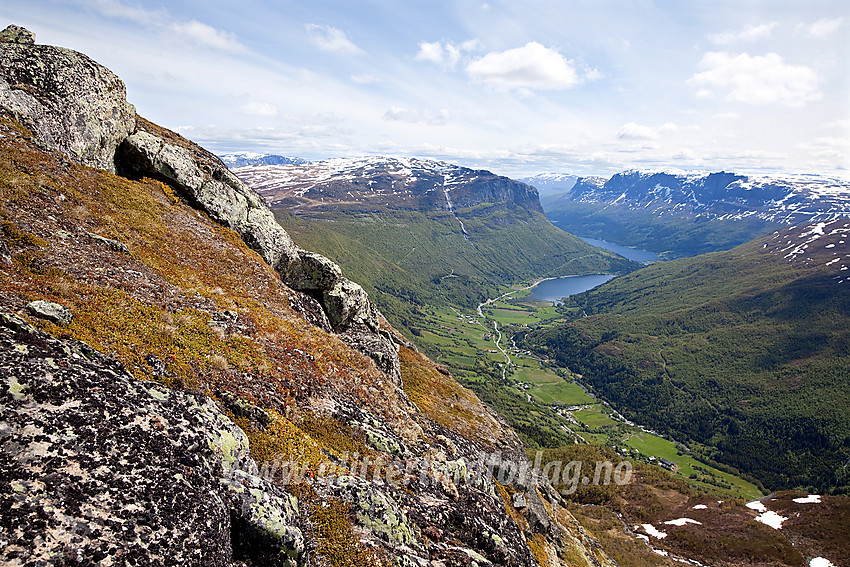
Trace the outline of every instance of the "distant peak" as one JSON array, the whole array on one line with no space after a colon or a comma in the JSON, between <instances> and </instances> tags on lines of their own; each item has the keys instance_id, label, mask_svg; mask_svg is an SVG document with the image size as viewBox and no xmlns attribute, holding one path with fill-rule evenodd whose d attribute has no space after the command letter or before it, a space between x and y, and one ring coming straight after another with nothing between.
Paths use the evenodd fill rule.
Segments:
<instances>
[{"instance_id":1,"label":"distant peak","mask_svg":"<svg viewBox=\"0 0 850 567\"><path fill-rule=\"evenodd\" d=\"M273 154L263 154L251 152L223 154L218 157L230 168L240 167L252 165L301 165L309 163L308 161L297 157L289 157Z\"/></svg>"}]
</instances>

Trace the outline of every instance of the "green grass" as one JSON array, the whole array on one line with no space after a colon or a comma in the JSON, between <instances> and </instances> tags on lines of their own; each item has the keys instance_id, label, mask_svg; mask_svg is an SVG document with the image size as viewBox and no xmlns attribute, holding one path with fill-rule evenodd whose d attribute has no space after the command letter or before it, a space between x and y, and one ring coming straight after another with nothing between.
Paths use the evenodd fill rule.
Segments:
<instances>
[{"instance_id":1,"label":"green grass","mask_svg":"<svg viewBox=\"0 0 850 567\"><path fill-rule=\"evenodd\" d=\"M533 447L553 447L571 442L571 438L565 435L559 424L576 429L555 413L551 405L586 405L590 408L573 413L582 426L575 431L586 441L602 445L623 446L623 439L631 436L628 445L638 448L645 457L667 458L681 467L683 478L696 488L716 493L723 498L744 495L749 499L760 494L758 488L742 479L700 463L688 455L678 456L675 444L664 438L647 434L636 428L610 418L610 408L589 395L575 382L567 381L551 368L541 366L535 358L511 356L512 366L507 384L500 384L501 368L495 363L504 363L504 357L500 352L490 353L495 347L491 339L482 338L493 327L478 319L472 310L444 307L427 309L428 326L436 332L425 332L417 339L421 347L435 360L449 367L456 378L473 389L516 428L524 442ZM509 344L509 334L514 328L502 326L503 344ZM533 384L528 390L515 388L520 383ZM527 402L526 393L531 395L532 403ZM698 478L688 478L696 471ZM702 472L693 467L702 467Z\"/></svg>"},{"instance_id":2,"label":"green grass","mask_svg":"<svg viewBox=\"0 0 850 567\"><path fill-rule=\"evenodd\" d=\"M572 405L593 404L597 401L587 394L582 387L575 383L562 381L559 383L549 383L537 385L528 390L530 394L541 400L543 403L552 404Z\"/></svg>"},{"instance_id":3,"label":"green grass","mask_svg":"<svg viewBox=\"0 0 850 567\"><path fill-rule=\"evenodd\" d=\"M489 311L488 316L502 325L509 325L514 324L521 325L533 323L541 321L530 312L522 310L497 308Z\"/></svg>"},{"instance_id":4,"label":"green grass","mask_svg":"<svg viewBox=\"0 0 850 567\"><path fill-rule=\"evenodd\" d=\"M554 226L539 212L493 204L456 213L462 217L469 233L469 239L464 237L454 216L444 211L386 210L380 212L351 210L341 211L313 211L309 219L296 217L282 209L276 211L278 221L299 245L322 254L339 263L347 277L361 284L394 326L413 339L426 328L426 308L454 305L472 309L479 303L506 291L504 283L530 280L537 277L577 274L625 272L635 268L635 264L594 247Z\"/></svg>"},{"instance_id":5,"label":"green grass","mask_svg":"<svg viewBox=\"0 0 850 567\"><path fill-rule=\"evenodd\" d=\"M597 429L604 426L615 425L617 424L610 416L596 408L584 409L573 412L573 414L578 421L589 428L593 429Z\"/></svg>"},{"instance_id":6,"label":"green grass","mask_svg":"<svg viewBox=\"0 0 850 567\"><path fill-rule=\"evenodd\" d=\"M530 366L524 366L519 371L514 374L514 379L519 382L527 382L537 384L562 383L564 378L548 370Z\"/></svg>"},{"instance_id":7,"label":"green grass","mask_svg":"<svg viewBox=\"0 0 850 567\"><path fill-rule=\"evenodd\" d=\"M700 462L687 454L682 454L674 443L666 439L644 432L629 434L622 443L628 446L639 450L641 454L659 459L663 458L675 463L678 467L677 474L685 478L695 487L715 491L728 497L737 497L751 500L763 496L762 492L754 485L740 478ZM714 482L699 481L699 479L713 480ZM696 475L697 479L690 479L691 475Z\"/></svg>"}]
</instances>

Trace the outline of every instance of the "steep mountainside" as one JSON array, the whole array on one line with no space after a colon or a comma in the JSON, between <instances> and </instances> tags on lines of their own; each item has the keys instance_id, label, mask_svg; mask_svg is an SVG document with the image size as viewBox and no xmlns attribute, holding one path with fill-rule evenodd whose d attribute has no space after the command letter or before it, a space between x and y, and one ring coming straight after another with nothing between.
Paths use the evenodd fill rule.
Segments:
<instances>
[{"instance_id":1,"label":"steep mountainside","mask_svg":"<svg viewBox=\"0 0 850 567\"><path fill-rule=\"evenodd\" d=\"M485 171L478 171L443 163L413 159L366 158L332 160L301 165L239 167L234 172L254 188L269 202L279 221L298 242L309 242L320 252L334 259L362 284L395 324L416 334L422 305L451 303L471 307L491 296L500 286L526 279L546 276L627 271L635 267L631 262L589 245L551 225L543 215L536 191L532 187Z\"/></svg>"},{"instance_id":2,"label":"steep mountainside","mask_svg":"<svg viewBox=\"0 0 850 567\"><path fill-rule=\"evenodd\" d=\"M120 80L102 66L71 50L37 45L27 31L14 27L0 35L0 456L0 563L7 565L434 565L562 565L557 556L571 556L571 565L612 565L545 480L498 473L526 459L516 437L470 392L413 349L382 318L364 292L327 259L294 245L256 194L229 173L219 160L198 146L135 115Z\"/></svg>"},{"instance_id":3,"label":"steep mountainside","mask_svg":"<svg viewBox=\"0 0 850 567\"><path fill-rule=\"evenodd\" d=\"M583 236L601 238L674 256L690 255L730 248L783 226L812 222L830 221L850 214L850 182L810 176L786 177L775 176L755 177L730 173L627 171L601 183L599 178L580 179L570 191L546 205L547 216L563 229Z\"/></svg>"},{"instance_id":4,"label":"steep mountainside","mask_svg":"<svg viewBox=\"0 0 850 567\"><path fill-rule=\"evenodd\" d=\"M850 453L850 315L850 220L843 219L787 228L732 250L652 265L573 298L586 316L559 327L530 334L525 342L577 371L626 414L689 444L708 457L747 472L772 488L805 487L848 493L850 482L847 466Z\"/></svg>"}]
</instances>

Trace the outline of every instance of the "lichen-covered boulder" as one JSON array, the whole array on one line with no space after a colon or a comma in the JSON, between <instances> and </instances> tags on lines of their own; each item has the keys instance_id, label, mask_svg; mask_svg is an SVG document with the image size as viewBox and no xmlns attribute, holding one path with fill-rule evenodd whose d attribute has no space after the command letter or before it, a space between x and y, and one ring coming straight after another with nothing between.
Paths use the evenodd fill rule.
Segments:
<instances>
[{"instance_id":1,"label":"lichen-covered boulder","mask_svg":"<svg viewBox=\"0 0 850 567\"><path fill-rule=\"evenodd\" d=\"M120 173L135 177L148 176L158 178L176 187L185 198L208 213L213 219L239 233L273 268L283 262L287 265L297 254L297 248L289 236L275 220L273 214L258 195L237 178L214 156L198 148L185 147L143 129L139 129L122 142L117 159Z\"/></svg>"},{"instance_id":2,"label":"lichen-covered boulder","mask_svg":"<svg viewBox=\"0 0 850 567\"><path fill-rule=\"evenodd\" d=\"M129 135L135 124L135 109L127 102L124 83L110 71L84 55L68 49L34 44L33 35L21 27L3 31L3 39L0 43L0 109L7 111L31 131L39 142L66 155L76 163L115 171L114 156L116 148Z\"/></svg>"},{"instance_id":3,"label":"lichen-covered boulder","mask_svg":"<svg viewBox=\"0 0 850 567\"><path fill-rule=\"evenodd\" d=\"M0 32L0 43L10 43L29 44L31 45L35 43L35 35L30 31L22 27L12 24Z\"/></svg>"},{"instance_id":4,"label":"lichen-covered boulder","mask_svg":"<svg viewBox=\"0 0 850 567\"><path fill-rule=\"evenodd\" d=\"M33 315L39 318L44 319L62 325L68 325L72 322L73 315L71 311L62 305L52 302L40 300L36 300L27 304L27 310Z\"/></svg>"},{"instance_id":5,"label":"lichen-covered boulder","mask_svg":"<svg viewBox=\"0 0 850 567\"><path fill-rule=\"evenodd\" d=\"M134 379L117 363L81 343L57 339L39 331L15 315L0 312L0 510L0 565L104 564L230 566L236 560L268 565L300 565L306 547L298 524L298 500L257 475L245 435L208 397Z\"/></svg>"},{"instance_id":6,"label":"lichen-covered boulder","mask_svg":"<svg viewBox=\"0 0 850 567\"><path fill-rule=\"evenodd\" d=\"M368 530L386 543L399 554L406 554L423 551L415 531L400 503L395 500L392 495L375 484L355 476L341 476L332 480L330 484L331 494L350 504L357 524Z\"/></svg>"}]
</instances>

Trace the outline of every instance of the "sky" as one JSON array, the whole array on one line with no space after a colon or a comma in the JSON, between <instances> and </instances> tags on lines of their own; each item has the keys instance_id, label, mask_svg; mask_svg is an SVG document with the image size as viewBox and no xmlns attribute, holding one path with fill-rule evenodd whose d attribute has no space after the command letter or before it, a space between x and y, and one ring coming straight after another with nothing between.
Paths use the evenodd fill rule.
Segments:
<instances>
[{"instance_id":1,"label":"sky","mask_svg":"<svg viewBox=\"0 0 850 567\"><path fill-rule=\"evenodd\" d=\"M260 1L2 0L0 24L17 23L35 32L37 42L67 47L85 53L120 76L139 115L178 132L218 154L233 152L273 153L312 160L375 155L435 159L519 178L545 172L606 176L628 169L671 169L828 175L850 179L850 0L655 0L477 0L358 0Z\"/></svg>"}]
</instances>

